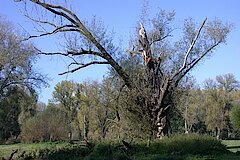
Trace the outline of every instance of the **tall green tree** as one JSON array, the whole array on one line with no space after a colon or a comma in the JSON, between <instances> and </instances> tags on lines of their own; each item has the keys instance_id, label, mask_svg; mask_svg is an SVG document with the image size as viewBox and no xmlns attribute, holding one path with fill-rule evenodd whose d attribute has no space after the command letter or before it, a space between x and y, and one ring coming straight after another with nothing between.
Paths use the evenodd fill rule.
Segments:
<instances>
[{"instance_id":1,"label":"tall green tree","mask_svg":"<svg viewBox=\"0 0 240 160\"><path fill-rule=\"evenodd\" d=\"M89 137L97 139L105 139L110 127L112 126L113 120L115 116L114 112L112 109L112 98L110 94L109 89L108 83L104 80L105 83L100 84L99 82L95 81L87 81L82 84L81 106L79 112L79 119L81 123L81 127L84 132L84 138L89 138Z\"/></svg>"},{"instance_id":2,"label":"tall green tree","mask_svg":"<svg viewBox=\"0 0 240 160\"><path fill-rule=\"evenodd\" d=\"M219 45L225 42L227 36L230 30L231 26L223 23L219 20L207 21L207 18L200 24L195 23L191 18L184 22L181 33L183 33L182 37L177 42L170 41L170 36L173 32L171 25L174 19L175 13L173 12L168 13L164 11L158 12L155 17L150 21L151 25L148 26L141 20L135 44L131 53L140 56L139 52L142 56L142 64L143 75L139 77L139 83L134 83L136 82L118 61L115 57L117 51L114 45L111 37L109 37L103 25L95 20L91 23L87 23L83 21L72 11L59 2L57 6L51 1L29 0L31 1L22 0L36 5L36 7L48 11L49 15L55 16L55 21L47 21L50 19L41 19L25 14L37 24L52 26L52 30L48 30L39 35L31 35L29 38L51 35L62 32L68 34L73 34L72 38L67 38L67 52L47 53L42 50L42 54L51 55L60 55L68 57L73 60L68 71L61 74L71 73L94 64L107 64L111 66L122 80L128 89L129 93L135 92L134 97L136 104L142 108L142 113L150 119L149 124L151 127L151 136L161 138L168 132L169 125L169 117L172 100L172 93L184 76L192 70L198 63L211 54L214 49ZM86 56L92 57L92 59L86 59L80 62L80 58ZM74 41L81 38L81 41Z\"/></svg>"},{"instance_id":3,"label":"tall green tree","mask_svg":"<svg viewBox=\"0 0 240 160\"><path fill-rule=\"evenodd\" d=\"M238 102L238 98L235 96L239 93L238 92L239 83L232 74L227 74L223 75L217 76L215 81L210 79L205 81L204 93L205 95L205 103L206 111L205 122L209 130L215 132L217 137L220 137L222 132L224 129L230 131L231 127L230 118L230 111L233 105L234 105Z\"/></svg>"},{"instance_id":4,"label":"tall green tree","mask_svg":"<svg viewBox=\"0 0 240 160\"><path fill-rule=\"evenodd\" d=\"M232 124L233 122L233 126L236 130L240 130L240 105L238 104L236 105L234 105L231 111L230 117L231 119Z\"/></svg>"},{"instance_id":5,"label":"tall green tree","mask_svg":"<svg viewBox=\"0 0 240 160\"><path fill-rule=\"evenodd\" d=\"M0 133L5 140L13 136L17 137L20 132L20 128L19 124L22 124L27 118L32 117L35 113L35 106L37 99L37 94L36 90L42 86L47 84L45 76L37 72L33 69L33 65L37 57L35 47L30 43L22 42L22 37L18 33L12 24L5 19L0 15L0 106L1 104L0 111L1 114L0 119Z\"/></svg>"},{"instance_id":6,"label":"tall green tree","mask_svg":"<svg viewBox=\"0 0 240 160\"><path fill-rule=\"evenodd\" d=\"M81 88L80 84L76 83L72 81L65 80L58 83L54 88L53 95L53 99L52 101L56 103L59 103L60 106L69 113L72 120L74 120L75 119L77 115L77 111L79 108L80 100Z\"/></svg>"},{"instance_id":7,"label":"tall green tree","mask_svg":"<svg viewBox=\"0 0 240 160\"><path fill-rule=\"evenodd\" d=\"M18 88L16 87L8 90L7 94L6 92L6 97L1 100L0 105L0 142L6 140L11 137L16 136L18 136L20 133L20 127L18 121L18 117L21 111L21 107L19 105L19 96Z\"/></svg>"},{"instance_id":8,"label":"tall green tree","mask_svg":"<svg viewBox=\"0 0 240 160\"><path fill-rule=\"evenodd\" d=\"M196 125L200 123L203 119L203 116L204 112L202 111L202 107L201 107L203 99L202 97L202 93L200 89L197 85L196 80L192 77L189 76L184 78L179 87L178 90L175 91L174 96L174 105L180 113L182 116L184 120L184 131L185 133L189 133L197 130Z\"/></svg>"},{"instance_id":9,"label":"tall green tree","mask_svg":"<svg viewBox=\"0 0 240 160\"><path fill-rule=\"evenodd\" d=\"M17 138L19 135L21 131L21 125L28 119L34 116L36 112L36 103L37 99L36 99L35 95L30 94L23 88L21 88L17 86L11 86L8 90L5 96L1 99L0 104L0 134L1 136L0 141L3 140L3 141L8 139L9 138Z\"/></svg>"},{"instance_id":10,"label":"tall green tree","mask_svg":"<svg viewBox=\"0 0 240 160\"><path fill-rule=\"evenodd\" d=\"M69 118L68 120L68 124L71 125L71 129L70 136L73 138L79 138L80 134L79 125L79 121L77 120L78 110L80 109L81 95L81 85L72 81L65 80L58 83L54 88L53 94L53 98L50 103L57 104L61 108L67 113Z\"/></svg>"}]
</instances>

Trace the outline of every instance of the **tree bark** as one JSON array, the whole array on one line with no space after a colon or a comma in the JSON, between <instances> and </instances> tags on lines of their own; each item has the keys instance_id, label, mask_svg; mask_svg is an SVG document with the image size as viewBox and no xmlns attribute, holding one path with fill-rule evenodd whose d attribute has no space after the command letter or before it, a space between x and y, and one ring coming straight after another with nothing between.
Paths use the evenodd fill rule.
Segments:
<instances>
[{"instance_id":1,"label":"tree bark","mask_svg":"<svg viewBox=\"0 0 240 160\"><path fill-rule=\"evenodd\" d=\"M145 78L146 85L145 85L149 90L150 88L150 92L148 96L149 98L145 98L147 102L143 102L146 104L142 104L142 106L146 106L149 111L149 112L151 119L152 136L155 138L159 138L162 139L167 131L167 118L169 105L167 101L164 101L167 96L169 92L170 82L168 77L166 76L162 76L160 77L158 73L161 61L161 56L157 59L153 58L153 57L150 44L147 38L147 35L144 26L140 23L141 27L139 31L139 43L142 48L142 57L144 61L146 71Z\"/></svg>"}]
</instances>

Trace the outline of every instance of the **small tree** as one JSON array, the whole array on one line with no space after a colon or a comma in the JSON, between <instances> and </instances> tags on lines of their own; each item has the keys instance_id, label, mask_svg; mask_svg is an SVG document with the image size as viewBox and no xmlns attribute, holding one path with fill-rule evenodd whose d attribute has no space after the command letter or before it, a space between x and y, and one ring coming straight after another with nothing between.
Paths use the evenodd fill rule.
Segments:
<instances>
[{"instance_id":1,"label":"small tree","mask_svg":"<svg viewBox=\"0 0 240 160\"><path fill-rule=\"evenodd\" d=\"M238 105L240 104L236 105L232 108L230 116L232 124L233 124L233 126L236 130L240 130L240 105Z\"/></svg>"}]
</instances>

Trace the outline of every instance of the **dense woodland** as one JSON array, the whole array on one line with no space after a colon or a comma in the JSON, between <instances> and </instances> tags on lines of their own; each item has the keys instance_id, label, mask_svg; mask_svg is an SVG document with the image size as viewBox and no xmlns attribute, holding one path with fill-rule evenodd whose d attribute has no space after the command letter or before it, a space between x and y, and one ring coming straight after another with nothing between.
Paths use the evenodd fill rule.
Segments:
<instances>
[{"instance_id":1,"label":"dense woodland","mask_svg":"<svg viewBox=\"0 0 240 160\"><path fill-rule=\"evenodd\" d=\"M70 140L90 140L143 139L153 139L180 133L193 133L206 134L222 139L239 137L240 121L240 93L238 80L230 73L224 73L213 79L206 79L204 84L197 84L195 78L191 76L191 70L196 67L198 63L211 55L217 46L225 42L227 36L231 29L231 25L226 24L219 20L205 20L200 24L191 19L185 19L180 36L177 41L172 39L174 28L171 26L174 20L175 12L167 12L162 10L149 22L139 20L141 25L136 27L136 32L127 49L116 46L113 42L114 37L107 31L102 22L98 21L95 17L87 22L81 20L70 10L65 7L45 2L31 0L21 4L35 3L38 18L29 15L27 6L25 6L25 15L35 23L52 27L52 30L44 30L43 34L26 36L15 31L15 27L3 17L0 17L0 136L0 143L11 141L32 142ZM38 56L53 56L60 55L73 60L69 64L67 71L59 74L72 73L90 65L109 65L109 72L102 81L87 81L80 83L69 80L59 82L55 87L48 105L38 101L38 92L41 87L46 87L48 80L44 73L38 73L33 66ZM65 48L66 52L47 53L38 49L27 40L30 39L50 35L63 32L66 44ZM39 9L54 17L54 21L46 21L40 16Z\"/></svg>"}]
</instances>

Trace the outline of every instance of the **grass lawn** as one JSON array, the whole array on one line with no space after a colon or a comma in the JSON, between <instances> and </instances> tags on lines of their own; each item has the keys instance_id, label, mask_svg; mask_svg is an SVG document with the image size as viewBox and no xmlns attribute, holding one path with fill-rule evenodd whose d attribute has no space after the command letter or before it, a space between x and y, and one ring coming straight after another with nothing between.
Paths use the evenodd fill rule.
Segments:
<instances>
[{"instance_id":1,"label":"grass lawn","mask_svg":"<svg viewBox=\"0 0 240 160\"><path fill-rule=\"evenodd\" d=\"M198 142L198 137L195 138L193 137L190 142L182 137L179 138L171 139L154 143L148 147L140 143L137 145L133 145L131 149L125 151L117 147L113 144L109 143L101 143L97 144L92 150L88 150L87 148L77 147L77 145L73 145L68 143L54 143L48 142L44 143L22 144L4 145L0 145L0 159L9 157L12 152L17 149L19 150L18 154L24 152L29 153L41 150L48 149L47 152L48 154L51 149L51 151L56 150L56 152L52 152L50 159L54 159L60 160L64 159L75 160L82 159L91 160L89 159L97 160L114 159L118 160L122 159L133 160L193 160L240 160L240 154L234 152L240 151L240 149L231 149L231 151L235 153L227 152L222 152L220 147L216 152L210 152L206 154L206 152L216 149L214 146L208 145L209 139L202 139ZM224 140L221 142L227 146L240 146L240 140ZM211 141L216 144L215 140ZM199 153L195 151L202 151ZM74 158L70 157L73 156Z\"/></svg>"},{"instance_id":2,"label":"grass lawn","mask_svg":"<svg viewBox=\"0 0 240 160\"><path fill-rule=\"evenodd\" d=\"M240 140L224 140L221 142L227 146L239 146L239 148L229 149L231 152L235 152L240 151Z\"/></svg>"},{"instance_id":3,"label":"grass lawn","mask_svg":"<svg viewBox=\"0 0 240 160\"><path fill-rule=\"evenodd\" d=\"M47 142L45 143L35 143L27 144L29 143L23 144L25 143L20 143L8 145L0 145L0 159L1 160L1 158L6 157L4 158L9 157L10 154L14 151L18 149L19 150L18 152L20 153L24 151L27 153L35 150L44 149L57 149L65 147L68 143L55 143Z\"/></svg>"}]
</instances>

